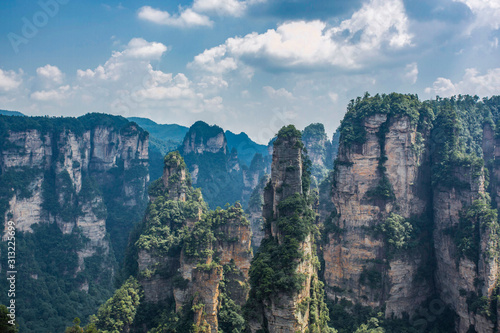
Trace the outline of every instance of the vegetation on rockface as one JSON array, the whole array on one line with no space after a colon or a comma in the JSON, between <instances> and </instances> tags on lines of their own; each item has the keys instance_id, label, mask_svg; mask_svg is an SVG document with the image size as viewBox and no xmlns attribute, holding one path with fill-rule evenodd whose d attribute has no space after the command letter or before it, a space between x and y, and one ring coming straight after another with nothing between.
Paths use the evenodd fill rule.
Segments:
<instances>
[{"instance_id":1,"label":"vegetation on rockface","mask_svg":"<svg viewBox=\"0 0 500 333\"><path fill-rule=\"evenodd\" d=\"M129 278L119 289L115 291L114 295L101 306L98 311L96 316L91 319L91 321L99 331L104 333L127 332L133 324L141 299L142 292L139 284L135 278Z\"/></svg>"},{"instance_id":2,"label":"vegetation on rockface","mask_svg":"<svg viewBox=\"0 0 500 333\"><path fill-rule=\"evenodd\" d=\"M314 234L317 229L315 224L316 216L311 207L311 200L309 191L310 183L310 161L303 155L302 180L303 193L296 193L279 201L277 208L277 218L266 217L265 229L270 230L271 224L275 224L279 237L273 236L268 232L252 262L250 270L250 291L249 298L245 307L245 316L251 320L261 320L262 307L268 302L283 294L292 295L300 291L304 286L307 276L297 271L299 263L305 260L310 260L317 271L319 267L319 261L314 250L312 254L305 258L300 245L310 237L309 241L314 242ZM317 280L317 272L311 278L311 294L304 304L299 304L299 311L302 315L309 309L309 331L314 332L325 332L330 331L325 324L329 320L324 303L324 295L323 284ZM301 134L293 125L282 127L274 143L275 147L286 143L294 145L285 149L302 149ZM269 182L264 191L274 191Z\"/></svg>"},{"instance_id":3,"label":"vegetation on rockface","mask_svg":"<svg viewBox=\"0 0 500 333\"><path fill-rule=\"evenodd\" d=\"M407 94L406 95L395 93L370 96L367 92L363 97L359 97L355 100L351 100L347 108L347 112L341 123L340 130L340 143L349 147L355 144L363 144L366 139L366 130L364 126L364 122L366 118L377 114L383 114L388 116L386 118L407 116L412 124L417 125L417 127L425 128L429 126L434 117L431 108L425 103L420 102L417 95Z\"/></svg>"},{"instance_id":4,"label":"vegetation on rockface","mask_svg":"<svg viewBox=\"0 0 500 333\"><path fill-rule=\"evenodd\" d=\"M457 315L449 308L441 305L438 312L428 310L432 308L432 301L422 304L420 310L410 317L408 314L404 314L402 318L385 318L384 312L384 308L373 308L353 303L345 299L326 300L329 310L329 315L331 319L329 325L337 329L339 333L416 333L420 332L443 333L455 333L454 324Z\"/></svg>"},{"instance_id":5,"label":"vegetation on rockface","mask_svg":"<svg viewBox=\"0 0 500 333\"><path fill-rule=\"evenodd\" d=\"M318 123L307 125L302 132L302 140L307 150L307 153L310 158L315 160L320 156L320 163L315 163L312 165L311 174L315 182L314 187L317 187L328 174L328 170L333 168L332 143L329 141L323 125L324 124Z\"/></svg>"},{"instance_id":6,"label":"vegetation on rockface","mask_svg":"<svg viewBox=\"0 0 500 333\"><path fill-rule=\"evenodd\" d=\"M129 247L133 249L133 253L129 253L128 263L137 262L137 251L144 250L157 256L175 256L179 254L183 246L185 240L191 236L191 232L186 224L186 220L197 221L207 210L207 206L203 200L200 189L193 189L190 182L190 178L186 171L186 181L181 181L180 175L182 170L186 170L186 164L178 152L170 152L164 159L164 167L169 169L174 173L170 175L166 189L161 178L152 183L149 188L149 194L152 199L147 208L144 220L140 227L135 233L137 236L130 239L134 242ZM170 188L181 189L185 195L185 200L183 201L176 197L176 193L169 194ZM130 268L128 274L137 274L136 268Z\"/></svg>"},{"instance_id":7,"label":"vegetation on rockface","mask_svg":"<svg viewBox=\"0 0 500 333\"><path fill-rule=\"evenodd\" d=\"M234 203L236 199L246 206L248 198L243 195L244 184L242 168L232 169L233 164L239 160L235 159L237 153L234 149L232 154L223 149L226 144L226 140L223 130L217 126L210 126L202 121L198 121L191 127L187 133L180 151L186 163L192 171L196 170L196 181L193 186L201 189L205 200L212 210L218 207L223 207L228 203ZM215 152L205 151L201 152L189 150L185 151L186 145L192 145L207 148L208 141L218 136L222 136L223 142L220 150Z\"/></svg>"},{"instance_id":8,"label":"vegetation on rockface","mask_svg":"<svg viewBox=\"0 0 500 333\"><path fill-rule=\"evenodd\" d=\"M89 209L99 219L105 219L111 238L112 249L94 248L95 254L82 259L80 265L77 252L86 252L89 241L76 226L69 234L63 234L56 223L32 225L33 233L20 232L16 234L18 265L23 267L18 276L17 306L20 329L24 332L43 332L48 331L63 332L75 317L86 319L110 296L113 289L113 273L117 266L115 256L121 257L123 249L119 243L120 238L125 243L132 225L140 220L142 198L136 197L136 206L125 206L124 201L124 185L131 185L139 177L146 177L147 171L141 160L130 161L132 168L125 170L123 162L118 159L117 166L108 172L82 171L82 188L78 194L69 172L64 167L66 137L72 134L79 140L85 132L94 133L97 128L105 128L126 137L138 136L140 140L146 140L148 134L134 124L121 117L99 114L90 114L77 118L33 117L0 117L0 150L23 157L27 154L23 147L8 140L10 133L38 130L41 141L49 147L52 153L46 156L42 164L34 167L5 168L0 175L0 219L11 216L8 211L9 202L15 193L17 200L31 198L35 193L42 198L42 220L51 221L55 218L61 223L67 223L71 226ZM79 162L73 161L71 167L77 170L83 167ZM0 300L5 300L6 293L2 292ZM2 259L2 270L8 261ZM8 252L2 250L2 258ZM110 142L110 148L116 143ZM70 159L73 153L69 152Z\"/></svg>"},{"instance_id":9,"label":"vegetation on rockface","mask_svg":"<svg viewBox=\"0 0 500 333\"><path fill-rule=\"evenodd\" d=\"M380 144L386 126L400 114L406 114L412 123L416 125L416 142L411 146L416 156L430 152L430 170L425 166L424 171L432 181L432 188L439 188L445 191L450 188L460 191L477 191L483 178L492 198L497 194L492 191L489 180L498 164L492 160L482 160L493 157L483 155L483 126L488 123L498 134L497 122L500 117L498 97L480 99L476 97L462 96L423 102L417 101L410 103L415 112L409 109L403 113L385 110L376 105L381 100L366 96L350 103L349 111L341 126L342 137L341 141L347 148L358 149L357 145L365 142L366 135L363 131L365 117L376 114L387 114L387 122L380 127L378 137ZM480 258L486 261L498 260L499 228L495 202L487 195L477 200L460 212L460 223L444 231L450 236L457 250L457 261L464 257L477 264ZM398 215L398 208L396 204L392 213L382 221L373 231L384 238L386 246L385 254L389 259L401 254L406 255L432 247L432 234L434 230L432 214L406 219ZM496 294L489 298L476 293L469 293L464 290L462 296L467 298L469 311L482 314L496 322ZM432 281L435 269L435 257L419 267L416 279L425 278ZM367 265L363 271L361 282L367 285L377 286L379 279L373 266ZM369 193L374 198L375 189L387 189L376 194L378 198L391 198L389 187L381 185L388 183L382 175L379 186ZM385 154L383 150L379 161L379 171L386 171L384 167ZM403 95L391 100L400 101L408 98ZM481 249L481 241L487 241L486 250ZM349 165L348 161L337 161L336 166L342 164ZM357 327L351 327L349 332L356 331ZM455 326L450 319L450 328ZM481 285L479 278L476 287ZM325 221L325 230L328 225Z\"/></svg>"},{"instance_id":10,"label":"vegetation on rockface","mask_svg":"<svg viewBox=\"0 0 500 333\"><path fill-rule=\"evenodd\" d=\"M0 229L3 231L5 215L9 207L9 201L15 193L18 199L30 198L33 194L34 188L31 186L36 179L44 172L38 168L23 167L17 170L8 169L2 174L0 174Z\"/></svg>"},{"instance_id":11,"label":"vegetation on rockface","mask_svg":"<svg viewBox=\"0 0 500 333\"><path fill-rule=\"evenodd\" d=\"M223 276L219 286L221 291L219 317L222 327L229 327L235 332L242 332L241 309L236 304L232 293L235 288L244 289L245 282L233 261L221 268L221 253L216 252L221 245L227 246L241 240L227 233L226 227L230 225L239 228L249 225L239 203L225 209L218 209L210 212L203 200L200 190L192 188L189 174L186 172L184 181L180 177L187 167L179 152L171 152L164 159L164 166L170 172L166 188L161 178L151 184L149 190L151 201L148 206L144 220L131 237L130 248L126 261L130 266L124 272L134 275L140 284L153 278L160 278L170 286L188 292L192 283L201 283L196 281L185 280L178 271L181 258L193 265L194 271L204 271L223 270ZM204 328L196 326L194 314L203 306L197 299L197 295L190 295L191 299L177 313L172 294L160 303L146 303L144 295L140 298L135 317L128 325L132 332L141 331L146 327L150 332L201 332ZM146 251L154 260L159 259L160 262L138 272L137 261L139 251ZM113 311L103 312L100 321L109 322L115 320ZM177 195L180 188L185 195L185 201ZM102 326L94 320L98 329ZM243 252L242 256L251 254ZM130 265L134 260L136 265Z\"/></svg>"},{"instance_id":12,"label":"vegetation on rockface","mask_svg":"<svg viewBox=\"0 0 500 333\"><path fill-rule=\"evenodd\" d=\"M220 309L218 313L219 331L223 332L240 333L245 333L246 322L243 316L241 307L235 302L233 293L235 288L234 285L238 286L244 280L240 271L235 267L234 262L223 266L224 279L219 284L220 291L219 300Z\"/></svg>"},{"instance_id":13,"label":"vegetation on rockface","mask_svg":"<svg viewBox=\"0 0 500 333\"><path fill-rule=\"evenodd\" d=\"M500 252L500 227L498 223L498 217L497 210L491 209L488 198L484 197L473 202L472 205L463 210L460 214L459 224L451 227L445 231L452 236L459 254L457 261L464 257L469 259L477 265L478 265L481 253L481 238L487 234L488 240L488 252L483 254L486 260L493 260L497 259Z\"/></svg>"}]
</instances>

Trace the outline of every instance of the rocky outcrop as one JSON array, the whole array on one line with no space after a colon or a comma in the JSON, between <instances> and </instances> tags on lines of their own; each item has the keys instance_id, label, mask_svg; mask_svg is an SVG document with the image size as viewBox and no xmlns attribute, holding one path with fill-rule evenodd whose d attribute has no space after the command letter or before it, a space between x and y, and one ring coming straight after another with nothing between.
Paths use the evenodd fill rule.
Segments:
<instances>
[{"instance_id":1,"label":"rocky outcrop","mask_svg":"<svg viewBox=\"0 0 500 333\"><path fill-rule=\"evenodd\" d=\"M191 126L184 139L182 146L183 154L191 154L189 153L201 154L205 152L216 153L221 152L226 155L227 151L227 141L225 137L224 132L219 126L211 126L201 121L199 121Z\"/></svg>"},{"instance_id":2,"label":"rocky outcrop","mask_svg":"<svg viewBox=\"0 0 500 333\"><path fill-rule=\"evenodd\" d=\"M312 298L314 286L318 281L314 240L310 230L315 220L311 215L312 211L307 202L307 196L309 191L308 174L303 169L302 143L300 139L300 133L291 125L281 129L277 139L274 143L273 156L270 179L264 190L264 202L263 215L265 222L265 236L254 263L251 289L250 308L254 311L249 321L252 333L261 330L269 332L296 332L315 331L310 325L312 313L319 314L321 302ZM283 275L288 276L290 285L285 286L274 280ZM318 331L327 331L326 322L316 322ZM261 288L271 288L274 292L270 295L263 297L266 292ZM268 256L273 256L272 262L268 262ZM278 252L287 257L280 258ZM280 262L288 260L293 262Z\"/></svg>"},{"instance_id":3,"label":"rocky outcrop","mask_svg":"<svg viewBox=\"0 0 500 333\"><path fill-rule=\"evenodd\" d=\"M311 173L315 180L316 184L314 184L316 188L327 175L329 170L333 168L332 147L332 142L329 141L323 124L319 123L311 124L304 128L302 135L302 140L307 151L307 155L312 163L312 168Z\"/></svg>"},{"instance_id":4,"label":"rocky outcrop","mask_svg":"<svg viewBox=\"0 0 500 333\"><path fill-rule=\"evenodd\" d=\"M252 235L252 246L256 249L259 247L264 237L264 221L262 216L263 200L263 194L265 185L269 182L269 175L265 174L260 179L258 183L255 187L250 197L247 212L249 220L251 225Z\"/></svg>"},{"instance_id":5,"label":"rocky outcrop","mask_svg":"<svg viewBox=\"0 0 500 333\"><path fill-rule=\"evenodd\" d=\"M90 114L77 119L17 118L4 117L2 121L8 126L13 126L2 140L0 155L0 167L2 175L10 178L13 190L7 207L1 212L3 221L11 220L16 222L17 231L32 232L33 224L48 223L56 223L64 234L72 233L76 226L89 241L84 249L78 252L80 261L79 270L83 270L84 258L94 255L99 247L106 256L109 252L110 244L106 236L109 231L106 227L107 206L120 204L136 209L142 205L146 197L148 150L148 138L146 133L136 125L122 118L94 114ZM116 187L114 192L120 194L120 198L113 198L111 203L103 192L110 186ZM115 124L104 125L108 120ZM126 178L135 176L133 182Z\"/></svg>"},{"instance_id":6,"label":"rocky outcrop","mask_svg":"<svg viewBox=\"0 0 500 333\"><path fill-rule=\"evenodd\" d=\"M431 286L424 281L419 283L416 278L416 271L423 265L427 264L429 251L390 255L392 250L376 230L394 213L406 220L424 217L428 209L429 181L421 178L425 176L420 167L421 162L425 157L422 152L417 152L412 148L416 143L417 132L416 126L411 124L408 117L399 117L389 118L383 114L376 114L363 120L363 125L366 131L366 140L363 144L341 145L334 175L333 201L336 209L336 214L330 223L336 226L335 231L328 234L328 243L324 246L325 278L328 298L344 297L354 302L375 307L386 305L386 316L401 316L403 312L413 313L416 305L422 302L431 294ZM392 193L390 198L373 193L385 181Z\"/></svg>"},{"instance_id":7,"label":"rocky outcrop","mask_svg":"<svg viewBox=\"0 0 500 333\"><path fill-rule=\"evenodd\" d=\"M239 307L245 303L248 293L247 282L252 254L251 249L251 235L250 224L245 218L240 203L225 210L208 211L202 199L200 191L192 188L191 181L182 157L175 152L165 156L164 176L152 185L150 194L151 200L141 234L135 245L138 249L139 281L143 287L145 300L156 307L174 299L176 311L180 314L187 308L193 310L194 314L190 320L200 329L210 332L217 333L220 307L221 281L226 279L226 267L230 267L235 280L239 281L232 290L231 298ZM159 228L165 231L159 233Z\"/></svg>"}]
</instances>

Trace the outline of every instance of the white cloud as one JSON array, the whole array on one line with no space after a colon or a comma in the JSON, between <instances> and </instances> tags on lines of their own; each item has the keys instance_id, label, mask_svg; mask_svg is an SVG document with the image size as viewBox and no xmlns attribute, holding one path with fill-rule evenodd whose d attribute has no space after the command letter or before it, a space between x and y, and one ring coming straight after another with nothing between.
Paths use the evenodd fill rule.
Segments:
<instances>
[{"instance_id":1,"label":"white cloud","mask_svg":"<svg viewBox=\"0 0 500 333\"><path fill-rule=\"evenodd\" d=\"M419 74L418 67L418 66L416 62L415 62L408 64L405 68L404 79L408 82L412 84L415 84L418 78L418 72Z\"/></svg>"},{"instance_id":2,"label":"white cloud","mask_svg":"<svg viewBox=\"0 0 500 333\"><path fill-rule=\"evenodd\" d=\"M278 97L281 98L290 99L294 99L294 97L292 93L283 88L277 89L277 90L269 86L264 86L263 89L269 97L274 98Z\"/></svg>"},{"instance_id":3,"label":"white cloud","mask_svg":"<svg viewBox=\"0 0 500 333\"><path fill-rule=\"evenodd\" d=\"M452 0L454 1L463 3L469 7L476 17L475 21L469 29L469 33L473 29L479 27L484 26L488 27L492 29L500 29L500 0Z\"/></svg>"},{"instance_id":4,"label":"white cloud","mask_svg":"<svg viewBox=\"0 0 500 333\"><path fill-rule=\"evenodd\" d=\"M138 59L153 60L158 59L167 51L167 47L164 44L156 42L148 42L141 38L132 38L129 42L126 48L123 52L115 52L112 57L118 57L123 56Z\"/></svg>"},{"instance_id":5,"label":"white cloud","mask_svg":"<svg viewBox=\"0 0 500 333\"><path fill-rule=\"evenodd\" d=\"M223 44L207 50L195 57L191 65L211 72L225 72L236 69L239 60L245 61L251 59L253 64L259 63L264 66L284 68L333 66L350 69L360 68L379 57L384 48L395 50L411 45L412 36L408 30L408 21L402 0L371 0L363 5L361 9L353 14L351 18L342 22L336 27L328 27L326 23L318 20L312 21L293 21L284 23L261 34L255 32L242 37L230 38Z\"/></svg>"},{"instance_id":6,"label":"white cloud","mask_svg":"<svg viewBox=\"0 0 500 333\"><path fill-rule=\"evenodd\" d=\"M193 66L200 67L207 71L220 74L228 72L234 70L238 67L234 58L230 57L226 57L228 47L225 45L222 45L206 50L202 53L196 56L193 63L188 64L188 68Z\"/></svg>"},{"instance_id":7,"label":"white cloud","mask_svg":"<svg viewBox=\"0 0 500 333\"><path fill-rule=\"evenodd\" d=\"M47 82L56 84L60 84L63 82L64 76L60 69L56 66L53 66L49 64L45 65L47 66L40 67L36 69L36 72L39 77L43 80Z\"/></svg>"},{"instance_id":8,"label":"white cloud","mask_svg":"<svg viewBox=\"0 0 500 333\"><path fill-rule=\"evenodd\" d=\"M231 0L195 0L193 4L193 9L198 12L213 12L219 15L224 15L240 17L245 11L247 7L247 2L243 1Z\"/></svg>"},{"instance_id":9,"label":"white cloud","mask_svg":"<svg viewBox=\"0 0 500 333\"><path fill-rule=\"evenodd\" d=\"M466 94L482 96L491 96L500 94L500 68L489 69L486 74L482 75L474 68L466 69L465 74L460 82L454 83L449 79L440 77L436 79L432 87L426 88L425 92L443 97L461 94Z\"/></svg>"},{"instance_id":10,"label":"white cloud","mask_svg":"<svg viewBox=\"0 0 500 333\"><path fill-rule=\"evenodd\" d=\"M36 91L31 94L31 98L38 101L56 101L64 99L68 97L71 89L69 85L65 85L58 88L57 89L47 90Z\"/></svg>"},{"instance_id":11,"label":"white cloud","mask_svg":"<svg viewBox=\"0 0 500 333\"><path fill-rule=\"evenodd\" d=\"M207 26L212 26L213 22L209 18L208 16L202 15L196 12L189 8L183 10L178 14L172 15L166 11L162 11L149 6L145 6L140 8L138 13L138 17L145 20L150 21L157 24L184 28L184 27Z\"/></svg>"},{"instance_id":12,"label":"white cloud","mask_svg":"<svg viewBox=\"0 0 500 333\"><path fill-rule=\"evenodd\" d=\"M339 98L338 94L336 93L331 92L327 94L329 95L328 96L333 103L337 103Z\"/></svg>"},{"instance_id":13,"label":"white cloud","mask_svg":"<svg viewBox=\"0 0 500 333\"><path fill-rule=\"evenodd\" d=\"M148 66L151 60L159 60L163 54L167 49L167 47L161 43L155 42L148 42L141 38L133 38L122 52L113 52L111 58L107 60L104 65L100 65L95 69L77 70L77 76L79 79L86 80L92 79L117 81L125 75L127 75L133 72L144 72L146 71L149 76Z\"/></svg>"},{"instance_id":14,"label":"white cloud","mask_svg":"<svg viewBox=\"0 0 500 333\"><path fill-rule=\"evenodd\" d=\"M11 91L16 89L19 88L23 81L22 78L23 73L21 69L17 74L14 70L5 71L1 69L0 70L0 90L7 91Z\"/></svg>"}]
</instances>

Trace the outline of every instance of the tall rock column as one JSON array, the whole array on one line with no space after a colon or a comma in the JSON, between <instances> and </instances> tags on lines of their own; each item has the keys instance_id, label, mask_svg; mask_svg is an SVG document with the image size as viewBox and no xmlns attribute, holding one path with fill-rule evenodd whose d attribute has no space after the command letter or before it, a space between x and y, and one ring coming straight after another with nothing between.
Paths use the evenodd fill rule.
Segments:
<instances>
[{"instance_id":1,"label":"tall rock column","mask_svg":"<svg viewBox=\"0 0 500 333\"><path fill-rule=\"evenodd\" d=\"M416 277L418 269L426 264L426 258L431 254L425 246L418 251L406 251L411 238L419 238L423 235L412 235L416 223L423 223L428 209L426 199L429 193L429 181L425 179L422 162L425 157L423 149L415 149L420 133L416 131L416 125L411 123L408 117L389 117L385 114L377 114L364 118L363 125L366 135L364 143L350 144L342 137L334 175L333 201L336 208L327 225L327 241L324 247L325 275L328 298L333 299L339 297L373 307L385 306L386 315L401 316L402 312L413 313L417 305L425 300L431 294L430 287L425 281L419 282ZM401 233L397 241L390 238L396 235L396 230ZM412 224L409 220L418 220Z\"/></svg>"},{"instance_id":2,"label":"tall rock column","mask_svg":"<svg viewBox=\"0 0 500 333\"><path fill-rule=\"evenodd\" d=\"M281 129L274 144L271 178L264 190L264 204L263 215L265 223L265 236L250 269L251 292L247 305L249 325L253 333L262 330L269 332L328 332L327 322L328 316L323 297L323 284L318 280L317 271L319 264L315 251L313 231L315 218L308 195L310 178L309 170L304 170L301 134L291 125Z\"/></svg>"},{"instance_id":3,"label":"tall rock column","mask_svg":"<svg viewBox=\"0 0 500 333\"><path fill-rule=\"evenodd\" d=\"M433 156L435 169L433 181L435 185L433 197L434 211L434 242L436 257L436 285L441 299L450 306L458 315L456 329L458 333L474 332L497 332L491 307L499 275L498 233L497 214L496 210L491 209L489 197L486 193L483 160L475 155L456 154L459 150L459 130L456 112L451 108L444 108L436 120L437 125L433 131L436 148ZM498 174L495 169L496 161L498 155L491 127L487 123L483 132L483 147L484 159L488 165L492 165L491 181L491 189L493 200L497 199Z\"/></svg>"},{"instance_id":4,"label":"tall rock column","mask_svg":"<svg viewBox=\"0 0 500 333\"><path fill-rule=\"evenodd\" d=\"M162 177L153 183L150 189L150 202L140 235L135 245L138 256L138 279L144 290L145 302L153 308L175 303L174 308L178 316L188 316L179 321L191 322L200 332L218 333L219 329L219 321L228 326L227 317L220 318L220 311L227 311L228 306L234 312L245 303L248 296L248 274L252 255L251 248L251 228L239 202L225 210L208 211L199 189L193 189L190 176L186 169L186 164L178 152L171 152L164 158L164 172Z\"/></svg>"}]
</instances>

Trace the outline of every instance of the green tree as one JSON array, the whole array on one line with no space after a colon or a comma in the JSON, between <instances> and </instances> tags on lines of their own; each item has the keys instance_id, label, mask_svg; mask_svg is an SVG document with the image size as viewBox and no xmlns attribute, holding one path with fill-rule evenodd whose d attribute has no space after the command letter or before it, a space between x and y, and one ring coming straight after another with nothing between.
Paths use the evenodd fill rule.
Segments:
<instances>
[{"instance_id":1,"label":"green tree","mask_svg":"<svg viewBox=\"0 0 500 333\"><path fill-rule=\"evenodd\" d=\"M110 333L119 333L129 331L130 327L134 320L140 303L141 293L139 285L136 279L131 276L115 293L106 303L99 308L97 316L94 321L97 328Z\"/></svg>"},{"instance_id":2,"label":"green tree","mask_svg":"<svg viewBox=\"0 0 500 333\"><path fill-rule=\"evenodd\" d=\"M80 319L77 317L73 320L73 324L75 324L71 327L67 327L65 331L65 333L82 333L84 332L83 328L80 327L80 323L81 323Z\"/></svg>"},{"instance_id":3,"label":"green tree","mask_svg":"<svg viewBox=\"0 0 500 333\"><path fill-rule=\"evenodd\" d=\"M8 317L9 311L5 305L0 305L0 332L5 333L17 333L18 331L18 326L17 321L14 326L8 322L12 319Z\"/></svg>"}]
</instances>

